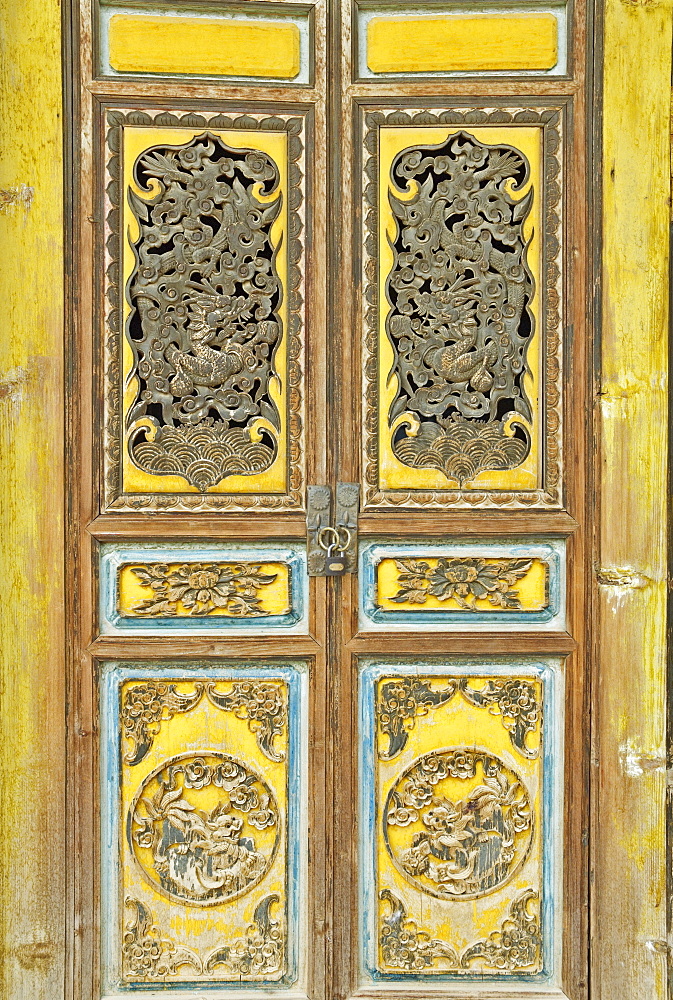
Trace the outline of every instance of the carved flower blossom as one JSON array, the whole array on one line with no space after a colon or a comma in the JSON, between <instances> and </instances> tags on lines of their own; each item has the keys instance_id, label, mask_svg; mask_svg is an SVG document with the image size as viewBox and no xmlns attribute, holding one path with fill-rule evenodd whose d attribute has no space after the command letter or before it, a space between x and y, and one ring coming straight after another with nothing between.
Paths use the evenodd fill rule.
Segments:
<instances>
[{"instance_id":1,"label":"carved flower blossom","mask_svg":"<svg viewBox=\"0 0 673 1000\"><path fill-rule=\"evenodd\" d=\"M259 616L268 613L261 608L258 590L274 582L276 575L262 574L260 565L244 564L216 564L186 563L172 569L166 563L132 567L133 572L143 586L153 590L154 596L139 603L133 610L139 614L159 616L176 616L181 605L195 616L202 616L218 610L233 616Z\"/></svg>"}]
</instances>

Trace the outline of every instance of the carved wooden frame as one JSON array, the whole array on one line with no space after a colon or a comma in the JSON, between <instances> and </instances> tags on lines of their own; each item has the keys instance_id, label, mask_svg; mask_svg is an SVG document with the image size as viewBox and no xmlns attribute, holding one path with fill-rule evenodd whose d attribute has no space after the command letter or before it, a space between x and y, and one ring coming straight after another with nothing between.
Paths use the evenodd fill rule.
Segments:
<instances>
[{"instance_id":1,"label":"carved wooden frame","mask_svg":"<svg viewBox=\"0 0 673 1000\"><path fill-rule=\"evenodd\" d=\"M304 140L305 116L287 113L272 115L251 112L233 117L222 113L197 111L179 112L108 108L106 113L105 166L103 213L105 217L103 262L106 278L100 301L106 301L105 317L100 317L102 351L101 380L104 384L104 415L102 428L101 510L110 511L242 511L258 508L265 510L302 510L304 506L305 466L305 402L302 390L302 374L305 369L305 297L304 254L306 150ZM120 319L123 293L121 267L124 235L122 228L122 168L123 128L128 125L163 128L174 127L252 131L286 131L288 136L288 287L285 291L288 299L287 348L289 389L286 413L288 491L284 494L171 493L129 494L122 491L121 456L126 443L122 427L120 354L123 329Z\"/></svg>"},{"instance_id":2,"label":"carved wooden frame","mask_svg":"<svg viewBox=\"0 0 673 1000\"><path fill-rule=\"evenodd\" d=\"M563 226L563 138L565 109L564 105L538 108L506 105L465 110L430 101L424 109L364 110L361 125L363 156L361 190L363 224L362 243L363 327L363 443L364 508L410 507L423 509L442 508L557 508L563 506L562 466L562 337L563 267L560 263ZM378 358L379 325L378 260L379 218L378 189L378 128L384 126L487 125L512 126L542 125L543 139L542 239L540 329L536 334L542 338L540 429L543 488L538 490L490 490L450 488L443 490L382 490L379 486L378 425L379 421Z\"/></svg>"}]
</instances>

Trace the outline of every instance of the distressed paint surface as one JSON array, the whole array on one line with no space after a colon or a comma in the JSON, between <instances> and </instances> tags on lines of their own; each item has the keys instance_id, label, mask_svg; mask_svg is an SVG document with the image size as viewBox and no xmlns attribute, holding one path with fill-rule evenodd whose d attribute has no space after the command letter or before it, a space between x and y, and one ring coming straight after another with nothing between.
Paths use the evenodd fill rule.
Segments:
<instances>
[{"instance_id":1,"label":"distressed paint surface","mask_svg":"<svg viewBox=\"0 0 673 1000\"><path fill-rule=\"evenodd\" d=\"M501 538L496 540L433 544L414 541L388 542L369 542L361 546L359 567L360 621L362 629L429 630L437 629L477 631L497 628L504 631L565 629L566 625L566 601L565 594L566 560L565 543L559 540L531 541ZM513 576L506 575L509 567Z\"/></svg>"},{"instance_id":2,"label":"distressed paint surface","mask_svg":"<svg viewBox=\"0 0 673 1000\"><path fill-rule=\"evenodd\" d=\"M555 913L559 905L556 855L560 826L558 797L562 779L560 761L561 722L555 687L559 664L488 664L464 661L453 664L367 664L363 671L360 691L362 772L361 789L362 831L364 964L372 979L397 980L469 977L525 980L555 976ZM402 851L416 838L440 833L441 811L459 811L478 785L488 780L482 759L490 754L502 779L527 800L531 824L514 835L513 859L506 874L491 887L465 892L466 872L478 870L480 842L463 852L457 841L469 847L471 826L489 825L493 816L476 818L477 804L466 807L467 825L455 817L444 843L453 845L450 862L429 858L437 868L448 867L444 882L435 883ZM542 935L519 967L502 954L503 964L496 968L483 956L468 957L472 946L500 930L514 902L530 890L542 901ZM505 712L469 703L460 690L461 682L478 692L493 684L512 682L525 685L540 711L534 719L531 713L525 743L515 747ZM392 898L403 903L407 919L416 922L419 940L410 944L412 962L406 966L401 950L408 941L404 934L397 948L392 948L384 929ZM424 784L412 790L403 777L420 762L429 776ZM417 683L436 693L435 704L422 704L423 693L414 689ZM390 722L398 711L406 735L400 738ZM471 754L480 758L471 777L468 758ZM451 771L443 778L438 772L437 761ZM402 702L404 678L411 684ZM385 822L392 809L395 813L393 826ZM418 947L423 932L428 948ZM389 701L399 688L399 701ZM456 694L445 697L456 684ZM448 869L458 872L453 880Z\"/></svg>"},{"instance_id":3,"label":"distressed paint surface","mask_svg":"<svg viewBox=\"0 0 673 1000\"><path fill-rule=\"evenodd\" d=\"M668 272L670 163L669 117L672 31L670 3L630 3L606 0L605 35L603 142L603 314L600 398L601 429L599 479L601 514L598 572L599 648L599 681L596 691L597 716L595 794L593 945L593 992L597 999L662 1000L666 995L665 766L666 633L667 407L669 276Z\"/></svg>"},{"instance_id":4,"label":"distressed paint surface","mask_svg":"<svg viewBox=\"0 0 673 1000\"><path fill-rule=\"evenodd\" d=\"M300 67L300 36L298 26L291 22L254 22L232 19L116 14L109 21L109 55L111 68L119 72L249 77L291 80L298 74Z\"/></svg>"},{"instance_id":5,"label":"distressed paint surface","mask_svg":"<svg viewBox=\"0 0 673 1000\"><path fill-rule=\"evenodd\" d=\"M396 156L403 150L417 146L425 147L446 142L449 137L464 131L486 145L506 144L514 147L526 157L530 166L530 174L526 183L516 188L516 199L523 202L529 191L533 190L532 208L523 223L527 260L536 288L540 286L541 254L540 237L542 212L541 183L542 129L534 127L489 127L445 128L428 126L419 128L399 127L381 127L379 142L379 199L380 211L378 253L379 259L378 273L380 310L379 314L378 407L379 486L383 490L441 490L456 489L459 483L438 469L413 467L402 463L393 451L392 436L407 420L410 424L409 435L414 438L420 423L415 414L399 413L390 425L389 411L396 398L399 377L390 375L394 360L393 348L386 329L387 319L391 309L387 291L387 283L395 262L393 247L397 234L397 224L390 201L391 191L398 199L410 201L417 196L420 186L415 179L408 184L409 190L404 196L392 182L391 169ZM518 413L516 419L532 433L529 454L522 463L511 469L480 472L461 486L465 490L532 490L540 486L540 444L539 411L541 350L539 294L534 294L529 306L536 328L527 351L524 382L532 413L530 424Z\"/></svg>"},{"instance_id":6,"label":"distressed paint surface","mask_svg":"<svg viewBox=\"0 0 673 1000\"><path fill-rule=\"evenodd\" d=\"M503 70L550 70L556 65L558 49L558 30L556 16L544 13L538 15L503 13L497 16L468 16L464 15L418 18L373 17L367 25L367 65L373 73L410 73Z\"/></svg>"},{"instance_id":7,"label":"distressed paint surface","mask_svg":"<svg viewBox=\"0 0 673 1000\"><path fill-rule=\"evenodd\" d=\"M0 0L0 117L2 137L0 167L0 243L4 249L0 280L3 308L3 333L0 339L0 451L3 471L0 481L0 548L3 579L13 610L5 614L0 632L2 676L0 683L0 728L2 732L2 765L0 773L0 917L0 995L15 1000L51 1000L62 995L65 927L64 792L63 497L63 293L61 50L59 2Z\"/></svg>"},{"instance_id":8,"label":"distressed paint surface","mask_svg":"<svg viewBox=\"0 0 673 1000\"><path fill-rule=\"evenodd\" d=\"M300 667L213 667L124 667L107 664L101 692L102 747L101 784L104 940L103 947L104 992L133 990L140 983L171 991L189 983L228 982L287 985L297 980L299 902L304 883L303 852L305 841L304 676ZM137 932L136 902L147 909L158 932ZM159 938L154 960L137 958L148 937ZM268 926L253 928L261 906L268 909ZM145 705L142 718L135 710Z\"/></svg>"}]
</instances>

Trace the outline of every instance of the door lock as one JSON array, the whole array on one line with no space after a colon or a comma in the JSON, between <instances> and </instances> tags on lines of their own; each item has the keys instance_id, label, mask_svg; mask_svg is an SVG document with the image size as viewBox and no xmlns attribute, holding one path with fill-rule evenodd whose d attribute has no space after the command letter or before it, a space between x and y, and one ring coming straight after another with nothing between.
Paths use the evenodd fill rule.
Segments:
<instances>
[{"instance_id":1,"label":"door lock","mask_svg":"<svg viewBox=\"0 0 673 1000\"><path fill-rule=\"evenodd\" d=\"M307 563L309 576L339 576L357 571L357 528L360 488L358 483L337 483L336 500L333 508L331 489L326 486L309 486L307 492Z\"/></svg>"}]
</instances>

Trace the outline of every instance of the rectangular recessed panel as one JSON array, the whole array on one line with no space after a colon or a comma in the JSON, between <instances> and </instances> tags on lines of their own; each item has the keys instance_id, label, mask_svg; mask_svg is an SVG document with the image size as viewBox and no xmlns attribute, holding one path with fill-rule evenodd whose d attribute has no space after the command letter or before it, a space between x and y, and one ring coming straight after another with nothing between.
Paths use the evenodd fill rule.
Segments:
<instances>
[{"instance_id":1,"label":"rectangular recessed panel","mask_svg":"<svg viewBox=\"0 0 673 1000\"><path fill-rule=\"evenodd\" d=\"M103 666L101 689L101 788L103 979L105 995L153 988L161 993L221 985L225 996L235 986L255 991L296 987L304 975L299 945L305 892L306 816L305 740L306 674L303 665L125 665L109 663Z\"/></svg>"},{"instance_id":2,"label":"rectangular recessed panel","mask_svg":"<svg viewBox=\"0 0 673 1000\"><path fill-rule=\"evenodd\" d=\"M561 366L560 227L560 113L554 109L500 109L488 112L454 109L365 113L364 201L365 371L363 426L364 430L365 506L416 506L423 509L446 506L510 508L560 505L560 370Z\"/></svg>"},{"instance_id":3,"label":"rectangular recessed panel","mask_svg":"<svg viewBox=\"0 0 673 1000\"><path fill-rule=\"evenodd\" d=\"M406 17L375 17L367 24L367 66L375 74L474 71L551 70L557 63L557 18L552 14L503 14L497 15L463 15L420 18Z\"/></svg>"},{"instance_id":4,"label":"rectangular recessed panel","mask_svg":"<svg viewBox=\"0 0 673 1000\"><path fill-rule=\"evenodd\" d=\"M425 542L371 542L360 547L360 624L363 629L427 630L442 629L464 631L468 630L565 629L565 542L554 540L536 542L504 540L439 543Z\"/></svg>"},{"instance_id":5,"label":"rectangular recessed panel","mask_svg":"<svg viewBox=\"0 0 673 1000\"><path fill-rule=\"evenodd\" d=\"M103 634L174 635L282 631L306 631L307 593L306 557L302 549L270 544L194 543L107 543L100 547L100 629Z\"/></svg>"},{"instance_id":6,"label":"rectangular recessed panel","mask_svg":"<svg viewBox=\"0 0 673 1000\"><path fill-rule=\"evenodd\" d=\"M109 111L108 120L107 303L104 371L106 380L105 475L108 508L181 510L295 508L303 505L303 312L302 195L304 179L301 117L288 116Z\"/></svg>"},{"instance_id":7,"label":"rectangular recessed panel","mask_svg":"<svg viewBox=\"0 0 673 1000\"><path fill-rule=\"evenodd\" d=\"M562 730L560 661L492 660L364 662L360 680L361 854L362 876L361 917L363 975L368 982L452 981L459 980L526 982L554 979L558 968L557 946L560 929L559 846L561 842Z\"/></svg>"},{"instance_id":8,"label":"rectangular recessed panel","mask_svg":"<svg viewBox=\"0 0 673 1000\"><path fill-rule=\"evenodd\" d=\"M194 75L268 78L293 80L300 70L300 36L298 26L291 22L255 22L235 19L227 20L210 17L170 17L146 14L115 14L109 19L109 63L113 70L123 73L155 73L165 75L185 74Z\"/></svg>"}]
</instances>

